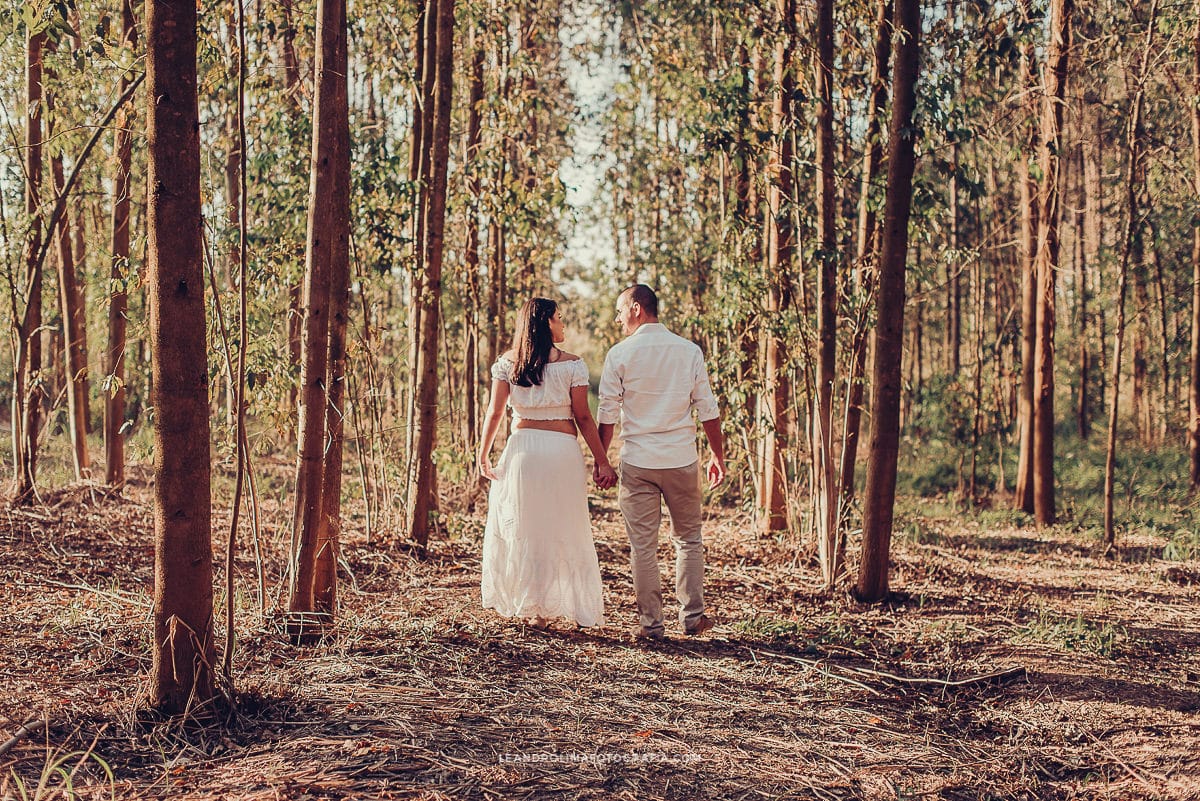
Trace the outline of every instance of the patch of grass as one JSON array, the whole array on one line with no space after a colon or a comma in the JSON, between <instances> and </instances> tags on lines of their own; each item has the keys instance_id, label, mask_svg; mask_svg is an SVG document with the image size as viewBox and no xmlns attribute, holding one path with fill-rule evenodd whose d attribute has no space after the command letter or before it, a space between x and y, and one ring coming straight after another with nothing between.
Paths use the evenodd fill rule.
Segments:
<instances>
[{"instance_id":1,"label":"patch of grass","mask_svg":"<svg viewBox=\"0 0 1200 801\"><path fill-rule=\"evenodd\" d=\"M1167 544L1163 547L1162 559L1172 561L1186 561L1200 558L1200 531L1193 529L1178 529L1170 534Z\"/></svg>"},{"instance_id":2,"label":"patch of grass","mask_svg":"<svg viewBox=\"0 0 1200 801\"><path fill-rule=\"evenodd\" d=\"M90 749L86 750L65 752L57 749L48 749L40 773L35 780L26 781L13 768L0 782L0 798L22 801L49 801L54 798L69 801L85 798L101 798L95 787L89 787L84 796L74 786L76 777L89 761L101 769L107 781L110 798L115 799L115 775L109 764Z\"/></svg>"},{"instance_id":3,"label":"patch of grass","mask_svg":"<svg viewBox=\"0 0 1200 801\"><path fill-rule=\"evenodd\" d=\"M1089 653L1106 658L1114 658L1131 644L1131 637L1123 626L1107 623L1100 623L1087 619L1081 614L1071 617L1063 616L1041 607L1036 619L1019 628L1015 638L1016 642L1030 642L1048 645L1062 650Z\"/></svg>"}]
</instances>

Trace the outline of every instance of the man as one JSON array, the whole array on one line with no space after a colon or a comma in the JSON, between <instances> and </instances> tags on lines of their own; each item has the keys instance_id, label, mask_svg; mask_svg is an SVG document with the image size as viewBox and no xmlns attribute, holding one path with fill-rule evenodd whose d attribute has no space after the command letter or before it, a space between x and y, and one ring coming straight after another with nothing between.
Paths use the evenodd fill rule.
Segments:
<instances>
[{"instance_id":1,"label":"man","mask_svg":"<svg viewBox=\"0 0 1200 801\"><path fill-rule=\"evenodd\" d=\"M617 319L626 338L611 349L605 360L599 391L598 421L601 444L606 451L611 444L615 422L622 422L619 503L631 545L632 572L639 614L640 636L658 640L664 637L661 581L657 555L662 499L670 512L676 549L676 592L680 605L680 620L685 634L697 636L715 625L705 613L703 586L702 504L693 410L702 424L712 452L706 471L710 488L723 482L725 470L719 411L709 383L702 352L697 345L668 331L658 320L658 300L652 289L640 284L626 288L617 299Z\"/></svg>"}]
</instances>

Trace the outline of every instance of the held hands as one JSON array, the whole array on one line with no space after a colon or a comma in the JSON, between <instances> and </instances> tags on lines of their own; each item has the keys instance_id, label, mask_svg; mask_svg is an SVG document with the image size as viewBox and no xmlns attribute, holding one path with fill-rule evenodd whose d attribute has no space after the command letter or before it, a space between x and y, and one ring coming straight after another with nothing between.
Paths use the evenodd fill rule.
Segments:
<instances>
[{"instance_id":1,"label":"held hands","mask_svg":"<svg viewBox=\"0 0 1200 801\"><path fill-rule=\"evenodd\" d=\"M593 480L597 487L602 490L606 490L616 486L618 481L616 473L609 463L596 463L593 472Z\"/></svg>"},{"instance_id":2,"label":"held hands","mask_svg":"<svg viewBox=\"0 0 1200 801\"><path fill-rule=\"evenodd\" d=\"M706 469L706 474L710 489L715 488L724 482L726 474L726 469L723 460L714 456L710 459Z\"/></svg>"}]
</instances>

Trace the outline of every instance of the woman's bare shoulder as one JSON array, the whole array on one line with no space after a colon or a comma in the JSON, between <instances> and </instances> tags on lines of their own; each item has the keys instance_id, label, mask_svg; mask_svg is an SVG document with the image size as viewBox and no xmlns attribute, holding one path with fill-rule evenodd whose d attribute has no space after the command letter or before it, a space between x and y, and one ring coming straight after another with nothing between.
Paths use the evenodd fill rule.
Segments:
<instances>
[{"instance_id":1,"label":"woman's bare shoulder","mask_svg":"<svg viewBox=\"0 0 1200 801\"><path fill-rule=\"evenodd\" d=\"M560 351L560 356L558 360L564 362L574 361L578 361L582 358L580 356L564 351Z\"/></svg>"}]
</instances>

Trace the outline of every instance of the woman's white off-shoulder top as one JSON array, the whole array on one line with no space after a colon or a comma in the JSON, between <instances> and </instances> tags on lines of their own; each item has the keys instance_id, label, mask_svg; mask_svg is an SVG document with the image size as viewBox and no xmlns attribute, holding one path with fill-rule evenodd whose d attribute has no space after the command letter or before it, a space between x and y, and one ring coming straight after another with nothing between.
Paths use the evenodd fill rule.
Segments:
<instances>
[{"instance_id":1,"label":"woman's white off-shoulder top","mask_svg":"<svg viewBox=\"0 0 1200 801\"><path fill-rule=\"evenodd\" d=\"M512 408L514 420L568 420L573 418L570 397L570 391L572 387L589 385L589 375L587 367L582 359L566 360L545 364L541 384L528 387L517 386L510 380L515 363L506 356L501 356L491 367L491 377L495 380L508 382L510 386L508 405Z\"/></svg>"}]
</instances>

